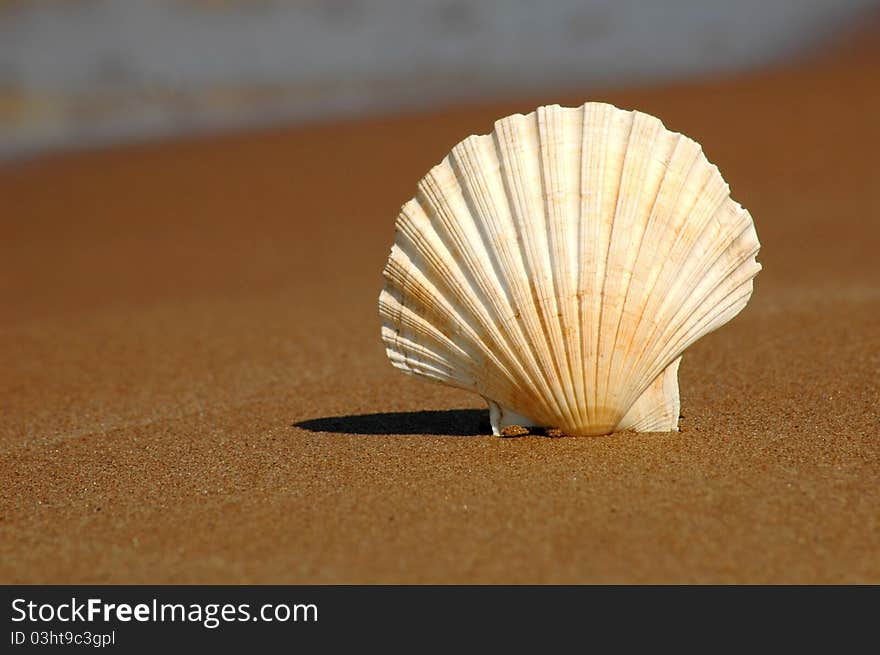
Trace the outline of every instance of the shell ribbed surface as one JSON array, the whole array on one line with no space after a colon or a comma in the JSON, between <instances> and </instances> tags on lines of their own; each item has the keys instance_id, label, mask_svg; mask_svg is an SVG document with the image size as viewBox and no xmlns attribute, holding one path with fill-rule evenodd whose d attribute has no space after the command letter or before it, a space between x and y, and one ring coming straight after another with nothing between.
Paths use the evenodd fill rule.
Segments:
<instances>
[{"instance_id":1,"label":"shell ribbed surface","mask_svg":"<svg viewBox=\"0 0 880 655\"><path fill-rule=\"evenodd\" d=\"M682 352L693 342L728 321L744 307L751 294L759 244L750 214L730 198L729 187L695 141L666 129L656 117L598 102L576 108L542 107L527 115L515 115L496 121L493 133L465 139L419 183L416 196L404 205L396 223L396 238L384 272L386 283L379 300L383 339L390 361L401 370L481 394L493 408L493 430L515 423L556 428L574 435L606 434L616 430L663 431L676 429L679 410L677 371Z\"/></svg>"}]
</instances>

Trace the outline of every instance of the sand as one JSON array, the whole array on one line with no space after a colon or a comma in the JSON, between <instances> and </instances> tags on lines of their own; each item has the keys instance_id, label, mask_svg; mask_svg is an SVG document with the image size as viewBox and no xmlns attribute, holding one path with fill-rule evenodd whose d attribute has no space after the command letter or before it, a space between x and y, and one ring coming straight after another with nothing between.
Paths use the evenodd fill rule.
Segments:
<instances>
[{"instance_id":1,"label":"sand","mask_svg":"<svg viewBox=\"0 0 880 655\"><path fill-rule=\"evenodd\" d=\"M0 583L880 583L880 221L880 168L874 150L880 142L880 47L861 47L775 72L631 91L573 93L403 117L160 143L39 159L0 169ZM489 131L493 118L552 102L575 105L589 98L647 111L698 140L756 220L763 266L751 303L735 320L687 350L681 368L682 432L670 434L621 434L597 438L491 438L480 398L402 375L389 365L380 342L376 301L397 211L422 175L466 134Z\"/></svg>"}]
</instances>

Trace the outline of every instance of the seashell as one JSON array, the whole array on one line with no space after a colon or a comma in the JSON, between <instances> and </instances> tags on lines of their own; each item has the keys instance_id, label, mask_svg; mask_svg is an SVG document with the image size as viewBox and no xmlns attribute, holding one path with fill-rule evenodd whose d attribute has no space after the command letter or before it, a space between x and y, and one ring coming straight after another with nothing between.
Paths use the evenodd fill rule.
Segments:
<instances>
[{"instance_id":1,"label":"seashell","mask_svg":"<svg viewBox=\"0 0 880 655\"><path fill-rule=\"evenodd\" d=\"M403 206L396 223L396 239L384 270L385 286L379 297L383 341L392 364L405 372L478 393L487 400L494 435L512 426L540 426L572 435L600 435L622 430L676 431L680 410L677 373L683 351L696 340L727 322L745 306L752 293L759 243L750 214L730 198L728 186L694 140L667 129L656 117L602 103L588 103L575 109L553 105L498 120L491 134L467 137L418 184L417 196Z\"/></svg>"}]
</instances>

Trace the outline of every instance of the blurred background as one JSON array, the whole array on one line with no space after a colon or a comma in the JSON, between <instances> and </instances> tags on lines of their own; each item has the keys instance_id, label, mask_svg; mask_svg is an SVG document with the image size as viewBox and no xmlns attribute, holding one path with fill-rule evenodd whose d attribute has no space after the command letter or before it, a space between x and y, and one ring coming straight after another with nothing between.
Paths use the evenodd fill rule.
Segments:
<instances>
[{"instance_id":1,"label":"blurred background","mask_svg":"<svg viewBox=\"0 0 880 655\"><path fill-rule=\"evenodd\" d=\"M738 71L779 64L815 50L859 24L878 7L877 0L766 0L712 1L562 0L535 2L507 0L349 0L0 0L0 161L68 148L283 122L302 122L408 110L572 88L611 88Z\"/></svg>"}]
</instances>

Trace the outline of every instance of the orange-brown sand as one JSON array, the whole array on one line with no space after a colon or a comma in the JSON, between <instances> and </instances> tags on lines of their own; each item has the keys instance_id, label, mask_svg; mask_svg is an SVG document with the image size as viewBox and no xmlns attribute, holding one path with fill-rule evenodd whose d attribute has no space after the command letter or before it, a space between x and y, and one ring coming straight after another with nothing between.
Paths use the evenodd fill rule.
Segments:
<instances>
[{"instance_id":1,"label":"orange-brown sand","mask_svg":"<svg viewBox=\"0 0 880 655\"><path fill-rule=\"evenodd\" d=\"M0 169L0 583L768 583L880 582L880 163L880 48L866 47L783 71L629 92L540 97L515 103L348 124L179 141L34 160ZM671 434L620 434L598 438L491 438L480 398L404 376L388 364L380 340L376 302L398 208L414 191L416 181L464 135L489 131L493 118L554 101L575 106L589 98L649 112L699 141L756 220L764 268L746 311L687 351L681 368L682 432Z\"/></svg>"}]
</instances>

